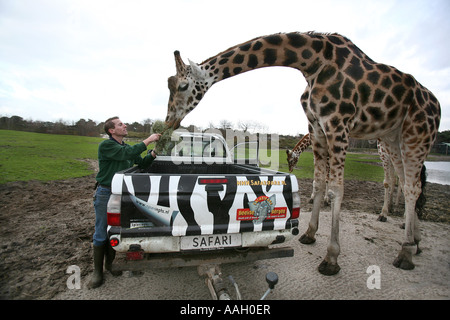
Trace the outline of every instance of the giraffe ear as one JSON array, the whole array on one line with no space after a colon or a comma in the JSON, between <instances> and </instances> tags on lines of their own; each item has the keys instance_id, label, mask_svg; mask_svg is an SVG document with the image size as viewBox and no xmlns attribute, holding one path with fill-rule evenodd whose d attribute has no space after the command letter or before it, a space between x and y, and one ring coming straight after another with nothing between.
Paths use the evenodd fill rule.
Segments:
<instances>
[{"instance_id":1,"label":"giraffe ear","mask_svg":"<svg viewBox=\"0 0 450 320\"><path fill-rule=\"evenodd\" d=\"M190 64L192 73L195 78L201 80L205 79L205 72L194 62L188 59Z\"/></svg>"}]
</instances>

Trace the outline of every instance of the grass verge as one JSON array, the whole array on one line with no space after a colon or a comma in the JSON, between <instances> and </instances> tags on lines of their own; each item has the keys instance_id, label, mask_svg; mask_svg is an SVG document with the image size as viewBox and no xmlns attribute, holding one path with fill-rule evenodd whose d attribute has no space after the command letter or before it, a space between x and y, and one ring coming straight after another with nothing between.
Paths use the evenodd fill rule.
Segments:
<instances>
[{"instance_id":1,"label":"grass verge","mask_svg":"<svg viewBox=\"0 0 450 320\"><path fill-rule=\"evenodd\" d=\"M0 183L15 181L42 180L40 181L58 180L84 176L88 175L92 173L87 162L79 161L85 159L96 159L98 146L102 139L96 138L77 136L44 134L16 131L4 130L0 130Z\"/></svg>"},{"instance_id":2,"label":"grass verge","mask_svg":"<svg viewBox=\"0 0 450 320\"><path fill-rule=\"evenodd\" d=\"M39 181L61 180L89 175L92 171L83 159L97 159L98 144L104 139L90 137L63 135L44 134L5 130L0 130L0 184L15 181L41 180ZM380 161L377 154L364 154L348 153L345 168L345 179L372 181L383 182L383 170L381 166L373 164ZM293 172L298 178L313 178L314 164L312 152L304 152L300 157L297 167ZM279 171L287 172L288 170L285 151L279 149ZM126 143L133 144L140 141ZM271 150L267 150L269 157Z\"/></svg>"}]
</instances>

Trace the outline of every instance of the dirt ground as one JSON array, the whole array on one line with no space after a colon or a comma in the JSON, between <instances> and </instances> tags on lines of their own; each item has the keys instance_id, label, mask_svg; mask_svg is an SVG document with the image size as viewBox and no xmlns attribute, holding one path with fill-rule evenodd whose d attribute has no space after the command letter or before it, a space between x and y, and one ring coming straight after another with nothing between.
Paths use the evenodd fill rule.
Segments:
<instances>
[{"instance_id":1,"label":"dirt ground","mask_svg":"<svg viewBox=\"0 0 450 320\"><path fill-rule=\"evenodd\" d=\"M382 183L346 181L341 220L341 252L339 262L342 269L338 275L330 277L321 276L316 269L325 254L329 231L330 209L324 207L315 245L306 246L299 243L298 238L307 228L311 207L308 201L312 188L312 180L300 180L299 184L302 197L302 207L300 223L300 235L288 243L294 250L294 257L223 265L221 270L225 276L232 275L237 280L244 298L259 299L266 289L264 275L269 271L276 271L280 277L280 283L268 299L450 299L450 186L428 183L426 191L427 201L422 229L422 254L413 258L417 267L411 271L399 270L391 265L400 248L404 232L398 227L402 223L401 210L385 223L375 221L383 203L383 188ZM107 299L113 292L116 299L210 299L209 291L194 267L150 270L138 275L126 273L116 279L107 273L105 285L92 291L86 288L92 272L92 235L94 228L94 212L92 203L94 175L62 181L40 182L36 181L7 183L0 186L0 299ZM366 283L369 275L366 271L372 264L381 268L381 289L368 290ZM70 290L67 286L67 268L72 265L80 267L82 288Z\"/></svg>"}]
</instances>

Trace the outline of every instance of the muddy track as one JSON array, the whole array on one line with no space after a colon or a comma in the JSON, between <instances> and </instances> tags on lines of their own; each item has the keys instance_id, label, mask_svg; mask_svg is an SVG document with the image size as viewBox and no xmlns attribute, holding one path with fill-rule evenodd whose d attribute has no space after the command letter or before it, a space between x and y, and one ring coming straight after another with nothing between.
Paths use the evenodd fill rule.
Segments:
<instances>
[{"instance_id":1,"label":"muddy track","mask_svg":"<svg viewBox=\"0 0 450 320\"><path fill-rule=\"evenodd\" d=\"M316 268L325 254L329 230L329 208L324 208L316 242L313 246L300 245L296 238L288 244L295 249L295 257L249 263L224 265L222 269L225 276L231 274L238 281L244 298L258 299L266 289L264 275L269 271L276 271L280 277L280 284L270 299L449 299L450 233L450 186L427 184L427 203L422 227L423 253L415 259L417 267L412 271L405 271L394 268L392 264L402 241L403 231L398 228L402 221L401 210L386 223L376 222L377 214L381 209L383 194L382 183L346 181L344 201L342 207L340 273L333 277L324 277L317 272ZM0 299L106 299L111 292L123 292L117 299L210 299L209 293L203 281L194 268L148 270L139 276L131 276L128 272L117 278L107 275L105 285L96 290L89 290L85 287L92 273L92 255L91 242L94 225L94 212L92 202L94 180L92 176L61 181L41 182L35 181L0 184ZM312 188L312 180L300 180L299 184L302 196L301 233L306 230L311 207L308 201ZM366 269L371 265L379 265L382 273L382 290L367 290L366 283L368 276ZM80 267L82 290L68 290L66 283L69 276L66 271L71 264Z\"/></svg>"}]
</instances>

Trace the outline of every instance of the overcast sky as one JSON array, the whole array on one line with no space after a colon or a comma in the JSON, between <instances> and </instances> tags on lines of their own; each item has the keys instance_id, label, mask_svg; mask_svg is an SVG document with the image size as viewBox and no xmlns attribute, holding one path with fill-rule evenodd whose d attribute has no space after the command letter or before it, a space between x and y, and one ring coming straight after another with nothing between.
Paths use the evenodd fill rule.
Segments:
<instances>
[{"instance_id":1,"label":"overcast sky","mask_svg":"<svg viewBox=\"0 0 450 320\"><path fill-rule=\"evenodd\" d=\"M76 121L82 118L100 122L111 116L118 115L125 122L140 122L147 118L163 120L166 116L168 96L167 78L175 73L173 50L179 50L185 62L189 60L199 63L232 46L260 36L280 32L300 31L337 32L348 37L373 60L391 65L412 75L435 94L440 101L442 110L441 131L450 130L450 0L362 1L238 0L215 1L187 0L162 1L136 0L0 0L0 116L18 115L26 119L46 121ZM194 124L206 128L211 123L218 124L225 119L235 123L239 121L256 121L265 125L270 133L297 134L307 132L307 120L298 101L307 83L300 72L289 68L273 67L252 71L215 84L208 92L197 108L184 119L182 125Z\"/></svg>"}]
</instances>

